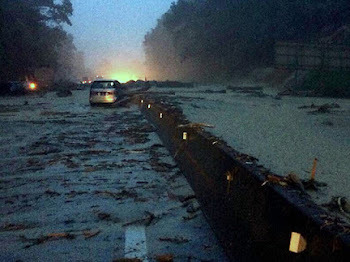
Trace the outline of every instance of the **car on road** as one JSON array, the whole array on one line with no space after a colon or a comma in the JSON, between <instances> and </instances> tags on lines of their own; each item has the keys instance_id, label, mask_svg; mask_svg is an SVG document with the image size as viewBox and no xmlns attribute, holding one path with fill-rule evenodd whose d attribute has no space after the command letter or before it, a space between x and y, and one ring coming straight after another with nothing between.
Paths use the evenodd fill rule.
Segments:
<instances>
[{"instance_id":1,"label":"car on road","mask_svg":"<svg viewBox=\"0 0 350 262\"><path fill-rule=\"evenodd\" d=\"M90 100L90 105L107 104L113 104L122 97L122 86L119 81L115 80L106 80L102 79L100 80L96 80L91 84L89 102Z\"/></svg>"},{"instance_id":2,"label":"car on road","mask_svg":"<svg viewBox=\"0 0 350 262\"><path fill-rule=\"evenodd\" d=\"M36 89L37 91L37 85L35 82L31 81L8 81L6 82L1 82L0 85L0 94L5 95L22 95L30 93L35 91Z\"/></svg>"}]
</instances>

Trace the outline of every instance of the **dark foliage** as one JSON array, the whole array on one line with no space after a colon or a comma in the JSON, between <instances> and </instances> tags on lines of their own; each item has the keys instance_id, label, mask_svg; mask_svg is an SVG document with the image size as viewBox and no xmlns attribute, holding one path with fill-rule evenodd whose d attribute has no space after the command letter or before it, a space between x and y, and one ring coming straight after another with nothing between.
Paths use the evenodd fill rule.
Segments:
<instances>
[{"instance_id":1,"label":"dark foliage","mask_svg":"<svg viewBox=\"0 0 350 262\"><path fill-rule=\"evenodd\" d=\"M216 80L230 77L237 71L248 71L256 67L273 65L274 55L274 43L281 41L313 42L334 32L337 28L350 22L350 1L346 0L333 1L329 0L296 0L292 1L286 0L178 0L158 21L158 25L145 36L144 45L146 53L146 62L150 70L150 74L159 79L200 80Z\"/></svg>"},{"instance_id":2,"label":"dark foliage","mask_svg":"<svg viewBox=\"0 0 350 262\"><path fill-rule=\"evenodd\" d=\"M50 67L57 70L58 64L60 46L66 41L70 40L69 35L62 29L62 24L72 25L69 18L72 14L73 10L70 0L64 0L59 3L53 0L1 0L0 5L0 79L5 80L24 80L23 78L30 76L36 68L45 67Z\"/></svg>"}]
</instances>

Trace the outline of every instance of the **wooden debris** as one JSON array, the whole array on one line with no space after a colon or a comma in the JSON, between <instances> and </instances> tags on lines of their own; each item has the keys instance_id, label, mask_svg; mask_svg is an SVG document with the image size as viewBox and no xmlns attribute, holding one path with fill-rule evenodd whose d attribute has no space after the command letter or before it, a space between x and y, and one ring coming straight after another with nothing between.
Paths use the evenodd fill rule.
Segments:
<instances>
[{"instance_id":1,"label":"wooden debris","mask_svg":"<svg viewBox=\"0 0 350 262\"><path fill-rule=\"evenodd\" d=\"M323 182L319 182L315 180L305 180L307 181L302 181L303 184L305 189L307 190L311 190L316 191L320 188L318 187L323 187L327 186L327 184Z\"/></svg>"},{"instance_id":2,"label":"wooden debris","mask_svg":"<svg viewBox=\"0 0 350 262\"><path fill-rule=\"evenodd\" d=\"M195 199L197 197L194 195L188 195L186 196L179 196L180 203L181 202L185 202L189 200Z\"/></svg>"},{"instance_id":3,"label":"wooden debris","mask_svg":"<svg viewBox=\"0 0 350 262\"><path fill-rule=\"evenodd\" d=\"M51 241L63 239L71 239L69 240L75 239L76 236L72 234L64 232L59 232L61 233L50 233L44 236L37 238L28 238L24 236L21 236L22 240L28 242L33 242L29 245L25 246L25 248L28 248L32 246L42 244L46 242Z\"/></svg>"},{"instance_id":4,"label":"wooden debris","mask_svg":"<svg viewBox=\"0 0 350 262\"><path fill-rule=\"evenodd\" d=\"M154 220L155 219L160 217L156 217L153 213L146 211L146 216L143 218L134 220L130 222L123 224L123 227L129 226L137 224L142 224L146 226L147 226L151 225Z\"/></svg>"},{"instance_id":5,"label":"wooden debris","mask_svg":"<svg viewBox=\"0 0 350 262\"><path fill-rule=\"evenodd\" d=\"M316 169L318 160L316 157L313 162L313 166L312 168L310 180L315 180Z\"/></svg>"},{"instance_id":6,"label":"wooden debris","mask_svg":"<svg viewBox=\"0 0 350 262\"><path fill-rule=\"evenodd\" d=\"M124 150L124 153L129 154L139 154L146 153L146 150L144 149L136 149L132 150Z\"/></svg>"},{"instance_id":7,"label":"wooden debris","mask_svg":"<svg viewBox=\"0 0 350 262\"><path fill-rule=\"evenodd\" d=\"M111 220L111 215L110 214L101 212L102 213L98 213L98 215L97 215L100 220L104 220L108 221Z\"/></svg>"},{"instance_id":8,"label":"wooden debris","mask_svg":"<svg viewBox=\"0 0 350 262\"><path fill-rule=\"evenodd\" d=\"M6 223L0 227L0 232L3 231L1 232L8 231L13 231L24 230L30 228L29 226L21 224L6 224Z\"/></svg>"},{"instance_id":9,"label":"wooden debris","mask_svg":"<svg viewBox=\"0 0 350 262\"><path fill-rule=\"evenodd\" d=\"M263 89L263 87L259 86L230 86L230 85L226 87L227 89L237 92L254 91L262 91Z\"/></svg>"},{"instance_id":10,"label":"wooden debris","mask_svg":"<svg viewBox=\"0 0 350 262\"><path fill-rule=\"evenodd\" d=\"M267 184L268 183L279 184L277 185L283 186L287 186L288 184L285 180L285 178L283 177L278 176L270 174L268 175L267 175L266 179L262 184L261 186L263 186Z\"/></svg>"},{"instance_id":11,"label":"wooden debris","mask_svg":"<svg viewBox=\"0 0 350 262\"><path fill-rule=\"evenodd\" d=\"M159 241L165 242L169 242L179 244L181 244L189 242L189 240L185 238L181 237L172 237L174 238L169 237L165 237L163 238L159 238Z\"/></svg>"},{"instance_id":12,"label":"wooden debris","mask_svg":"<svg viewBox=\"0 0 350 262\"><path fill-rule=\"evenodd\" d=\"M77 191L73 190L73 191L68 192L70 193L65 193L66 196L70 198L76 197L76 196L85 194L89 194L89 192L85 191Z\"/></svg>"},{"instance_id":13,"label":"wooden debris","mask_svg":"<svg viewBox=\"0 0 350 262\"><path fill-rule=\"evenodd\" d=\"M213 128L216 126L204 123L190 123L188 124L183 124L176 126L179 128L192 128L199 129L204 127Z\"/></svg>"},{"instance_id":14,"label":"wooden debris","mask_svg":"<svg viewBox=\"0 0 350 262\"><path fill-rule=\"evenodd\" d=\"M142 260L137 258L117 258L119 259L114 259L113 262L142 262Z\"/></svg>"},{"instance_id":15,"label":"wooden debris","mask_svg":"<svg viewBox=\"0 0 350 262\"><path fill-rule=\"evenodd\" d=\"M98 230L96 231L83 231L83 236L84 234L85 239L87 239L97 236L101 231L102 230Z\"/></svg>"},{"instance_id":16,"label":"wooden debris","mask_svg":"<svg viewBox=\"0 0 350 262\"><path fill-rule=\"evenodd\" d=\"M293 173L290 173L286 176L285 181L290 185L292 185L298 188L303 191L305 191L304 185L303 184L299 177L295 173L291 172Z\"/></svg>"},{"instance_id":17,"label":"wooden debris","mask_svg":"<svg viewBox=\"0 0 350 262\"><path fill-rule=\"evenodd\" d=\"M93 172L98 170L98 168L96 167L87 167L82 171L88 173L89 172Z\"/></svg>"},{"instance_id":18,"label":"wooden debris","mask_svg":"<svg viewBox=\"0 0 350 262\"><path fill-rule=\"evenodd\" d=\"M337 202L340 210L345 213L349 213L350 215L350 202L348 201L346 197L338 197Z\"/></svg>"},{"instance_id":19,"label":"wooden debris","mask_svg":"<svg viewBox=\"0 0 350 262\"><path fill-rule=\"evenodd\" d=\"M111 197L115 199L115 200L119 200L127 198L134 198L138 197L138 194L132 190L128 191L127 190L123 190L119 192L104 191L100 191L96 190L98 191L94 191L94 194L99 195Z\"/></svg>"},{"instance_id":20,"label":"wooden debris","mask_svg":"<svg viewBox=\"0 0 350 262\"><path fill-rule=\"evenodd\" d=\"M174 257L174 255L170 254L166 254L162 255L157 255L155 258L157 262L172 262Z\"/></svg>"},{"instance_id":21,"label":"wooden debris","mask_svg":"<svg viewBox=\"0 0 350 262\"><path fill-rule=\"evenodd\" d=\"M187 221L191 220L197 217L199 215L196 213L191 213L193 214L189 214L188 216L183 216L183 218L186 222Z\"/></svg>"},{"instance_id":22,"label":"wooden debris","mask_svg":"<svg viewBox=\"0 0 350 262\"><path fill-rule=\"evenodd\" d=\"M304 182L294 173L292 172L287 175L288 176L283 177L271 174L269 174L266 176L266 180L263 182L261 186L263 186L269 183L277 184L284 187L288 186L292 186L299 189L304 192L306 188Z\"/></svg>"},{"instance_id":23,"label":"wooden debris","mask_svg":"<svg viewBox=\"0 0 350 262\"><path fill-rule=\"evenodd\" d=\"M318 160L316 157L313 162L313 164L310 179L306 181L303 181L303 186L304 184L305 189L310 190L318 190L318 187L325 186L327 185L325 183L317 182L316 183L315 177L316 173L316 169Z\"/></svg>"},{"instance_id":24,"label":"wooden debris","mask_svg":"<svg viewBox=\"0 0 350 262\"><path fill-rule=\"evenodd\" d=\"M200 210L200 207L197 203L196 205L193 203L191 203L187 206L186 211L188 213L195 213Z\"/></svg>"},{"instance_id":25,"label":"wooden debris","mask_svg":"<svg viewBox=\"0 0 350 262\"><path fill-rule=\"evenodd\" d=\"M324 219L322 226L321 225L320 229L328 228L332 228L342 233L339 234L350 234L350 228L348 224L340 219L339 217L335 217L327 215L324 215L320 217Z\"/></svg>"},{"instance_id":26,"label":"wooden debris","mask_svg":"<svg viewBox=\"0 0 350 262\"><path fill-rule=\"evenodd\" d=\"M55 191L49 189L44 192L46 195L53 196L60 196L61 194Z\"/></svg>"},{"instance_id":27,"label":"wooden debris","mask_svg":"<svg viewBox=\"0 0 350 262\"><path fill-rule=\"evenodd\" d=\"M167 194L169 199L172 200L178 200L178 196L169 190L168 189Z\"/></svg>"},{"instance_id":28,"label":"wooden debris","mask_svg":"<svg viewBox=\"0 0 350 262\"><path fill-rule=\"evenodd\" d=\"M64 232L62 233L53 233L47 234L47 237L50 239L68 238L72 238L72 235L68 233Z\"/></svg>"},{"instance_id":29,"label":"wooden debris","mask_svg":"<svg viewBox=\"0 0 350 262\"><path fill-rule=\"evenodd\" d=\"M329 108L333 109L336 108L340 108L340 105L336 103L334 103L328 104L328 103L321 105L316 105L312 103L310 106L301 106L297 108L300 109L307 109L309 108L314 109L325 108Z\"/></svg>"},{"instance_id":30,"label":"wooden debris","mask_svg":"<svg viewBox=\"0 0 350 262\"><path fill-rule=\"evenodd\" d=\"M226 93L226 90L212 90L208 89L203 91L205 93L211 94L215 94L220 93L218 94L222 93Z\"/></svg>"},{"instance_id":31,"label":"wooden debris","mask_svg":"<svg viewBox=\"0 0 350 262\"><path fill-rule=\"evenodd\" d=\"M302 106L297 108L300 109L314 109L314 111L309 112L312 113L314 114L317 113L330 113L331 111L331 109L339 109L340 107L340 105L336 103L330 103L332 104L325 103L327 104L319 105L312 104L309 106Z\"/></svg>"},{"instance_id":32,"label":"wooden debris","mask_svg":"<svg viewBox=\"0 0 350 262\"><path fill-rule=\"evenodd\" d=\"M75 220L69 219L71 220L65 220L64 223L66 225L75 223Z\"/></svg>"},{"instance_id":33,"label":"wooden debris","mask_svg":"<svg viewBox=\"0 0 350 262\"><path fill-rule=\"evenodd\" d=\"M150 182L146 181L138 181L135 183L140 184L148 184Z\"/></svg>"},{"instance_id":34,"label":"wooden debris","mask_svg":"<svg viewBox=\"0 0 350 262\"><path fill-rule=\"evenodd\" d=\"M336 196L337 197L332 197L331 201L328 203L321 205L325 207L326 207L332 211L340 211L344 215L349 218L350 218L350 202L346 199L348 198L344 197Z\"/></svg>"}]
</instances>

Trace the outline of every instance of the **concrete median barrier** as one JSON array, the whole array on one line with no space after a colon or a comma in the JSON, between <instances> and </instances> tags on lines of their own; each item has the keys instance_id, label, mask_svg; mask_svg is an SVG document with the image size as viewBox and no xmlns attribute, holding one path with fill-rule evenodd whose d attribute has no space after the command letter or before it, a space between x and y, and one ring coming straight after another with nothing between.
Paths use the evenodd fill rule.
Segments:
<instances>
[{"instance_id":1,"label":"concrete median barrier","mask_svg":"<svg viewBox=\"0 0 350 262\"><path fill-rule=\"evenodd\" d=\"M269 170L258 164L255 158L236 151L221 140L203 129L201 125L190 123L182 113L180 109L155 97L139 96L134 99L148 120L157 128L158 135L171 153L188 180L201 204L201 208L230 258L235 261L349 261L350 255L350 225L338 217L331 214L313 202L307 193L292 183L286 183L283 177L273 174Z\"/></svg>"}]
</instances>

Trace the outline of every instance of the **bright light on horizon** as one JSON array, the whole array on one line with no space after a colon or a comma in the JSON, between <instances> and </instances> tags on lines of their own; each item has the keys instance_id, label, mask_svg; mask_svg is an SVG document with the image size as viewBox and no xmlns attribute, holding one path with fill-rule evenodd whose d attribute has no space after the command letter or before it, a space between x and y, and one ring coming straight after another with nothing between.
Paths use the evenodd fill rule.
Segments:
<instances>
[{"instance_id":1,"label":"bright light on horizon","mask_svg":"<svg viewBox=\"0 0 350 262\"><path fill-rule=\"evenodd\" d=\"M138 77L135 73L129 72L119 72L111 74L111 78L117 80L122 83L125 83L131 80L133 80L135 81L143 78Z\"/></svg>"}]
</instances>

